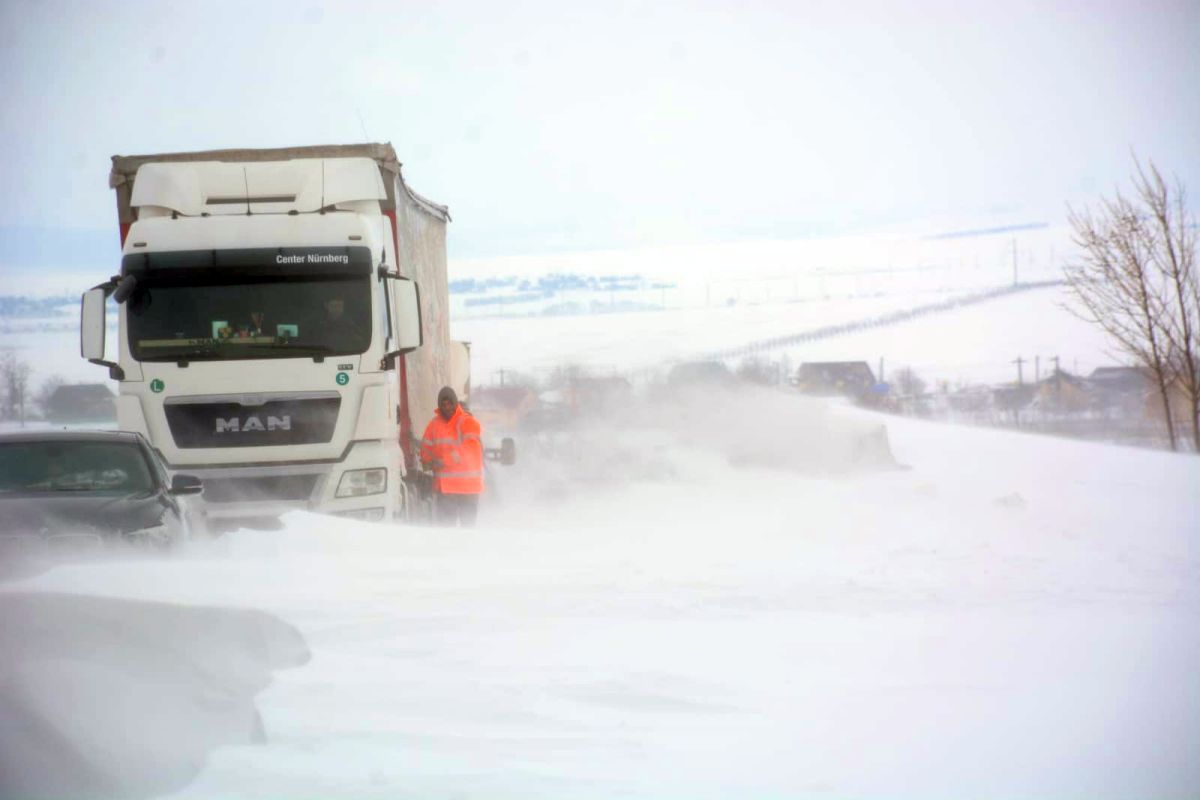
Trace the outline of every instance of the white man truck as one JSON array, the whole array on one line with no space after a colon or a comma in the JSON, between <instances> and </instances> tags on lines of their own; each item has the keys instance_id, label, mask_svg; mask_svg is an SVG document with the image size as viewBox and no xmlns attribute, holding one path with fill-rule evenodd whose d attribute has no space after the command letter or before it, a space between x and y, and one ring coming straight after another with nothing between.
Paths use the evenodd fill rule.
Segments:
<instances>
[{"instance_id":1,"label":"white man truck","mask_svg":"<svg viewBox=\"0 0 1200 800\"><path fill-rule=\"evenodd\" d=\"M210 522L268 516L296 507L369 520L390 519L410 512L417 465L413 439L435 412L438 388L448 384L462 391L468 378L464 347L449 342L445 209L408 188L390 143L112 157L110 184L116 193L122 252L120 273L82 296L81 352L119 382L118 426L145 435L173 470L198 475L204 480L203 508ZM106 360L105 315L108 300L118 308L116 360Z\"/></svg>"}]
</instances>

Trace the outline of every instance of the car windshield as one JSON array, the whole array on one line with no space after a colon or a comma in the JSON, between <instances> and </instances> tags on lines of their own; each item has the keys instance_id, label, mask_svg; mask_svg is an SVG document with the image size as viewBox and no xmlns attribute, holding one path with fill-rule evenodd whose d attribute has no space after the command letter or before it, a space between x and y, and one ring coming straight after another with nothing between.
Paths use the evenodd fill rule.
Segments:
<instances>
[{"instance_id":1,"label":"car windshield","mask_svg":"<svg viewBox=\"0 0 1200 800\"><path fill-rule=\"evenodd\" d=\"M362 354L371 343L371 289L365 265L353 264L333 270L303 269L307 264L263 264L262 254L245 255L242 265L226 254L216 264L186 261L190 254L156 254L160 263L169 255L177 262L139 273L137 287L127 304L129 344L134 358L143 361L216 360L277 358Z\"/></svg>"},{"instance_id":2,"label":"car windshield","mask_svg":"<svg viewBox=\"0 0 1200 800\"><path fill-rule=\"evenodd\" d=\"M90 492L122 494L151 491L154 486L149 466L141 449L135 444L118 442L76 441L0 442L0 492Z\"/></svg>"}]
</instances>

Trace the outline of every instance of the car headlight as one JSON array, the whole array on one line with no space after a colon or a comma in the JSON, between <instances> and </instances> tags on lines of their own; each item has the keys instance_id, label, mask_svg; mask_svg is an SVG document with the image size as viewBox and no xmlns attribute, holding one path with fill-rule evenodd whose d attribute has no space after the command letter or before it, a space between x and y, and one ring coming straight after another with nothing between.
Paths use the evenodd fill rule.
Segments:
<instances>
[{"instance_id":1,"label":"car headlight","mask_svg":"<svg viewBox=\"0 0 1200 800\"><path fill-rule=\"evenodd\" d=\"M340 479L336 493L336 498L351 497L358 497L382 493L386 491L387 477L387 468L373 468L369 469L352 470L345 472Z\"/></svg>"}]
</instances>

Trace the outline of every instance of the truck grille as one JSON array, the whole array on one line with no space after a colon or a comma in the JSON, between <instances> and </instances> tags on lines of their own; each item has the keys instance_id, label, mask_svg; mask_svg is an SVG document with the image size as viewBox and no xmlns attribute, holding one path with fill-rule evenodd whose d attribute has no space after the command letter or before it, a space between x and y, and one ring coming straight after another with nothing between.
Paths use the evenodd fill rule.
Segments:
<instances>
[{"instance_id":1,"label":"truck grille","mask_svg":"<svg viewBox=\"0 0 1200 800\"><path fill-rule=\"evenodd\" d=\"M341 399L336 393L317 397L294 397L244 402L236 396L216 398L171 398L164 406L167 422L177 446L181 448L221 448L326 443L332 439L337 420Z\"/></svg>"},{"instance_id":2,"label":"truck grille","mask_svg":"<svg viewBox=\"0 0 1200 800\"><path fill-rule=\"evenodd\" d=\"M227 478L207 478L203 480L203 498L205 502L213 503L257 502L266 501L302 501L310 499L319 476L314 474Z\"/></svg>"}]
</instances>

